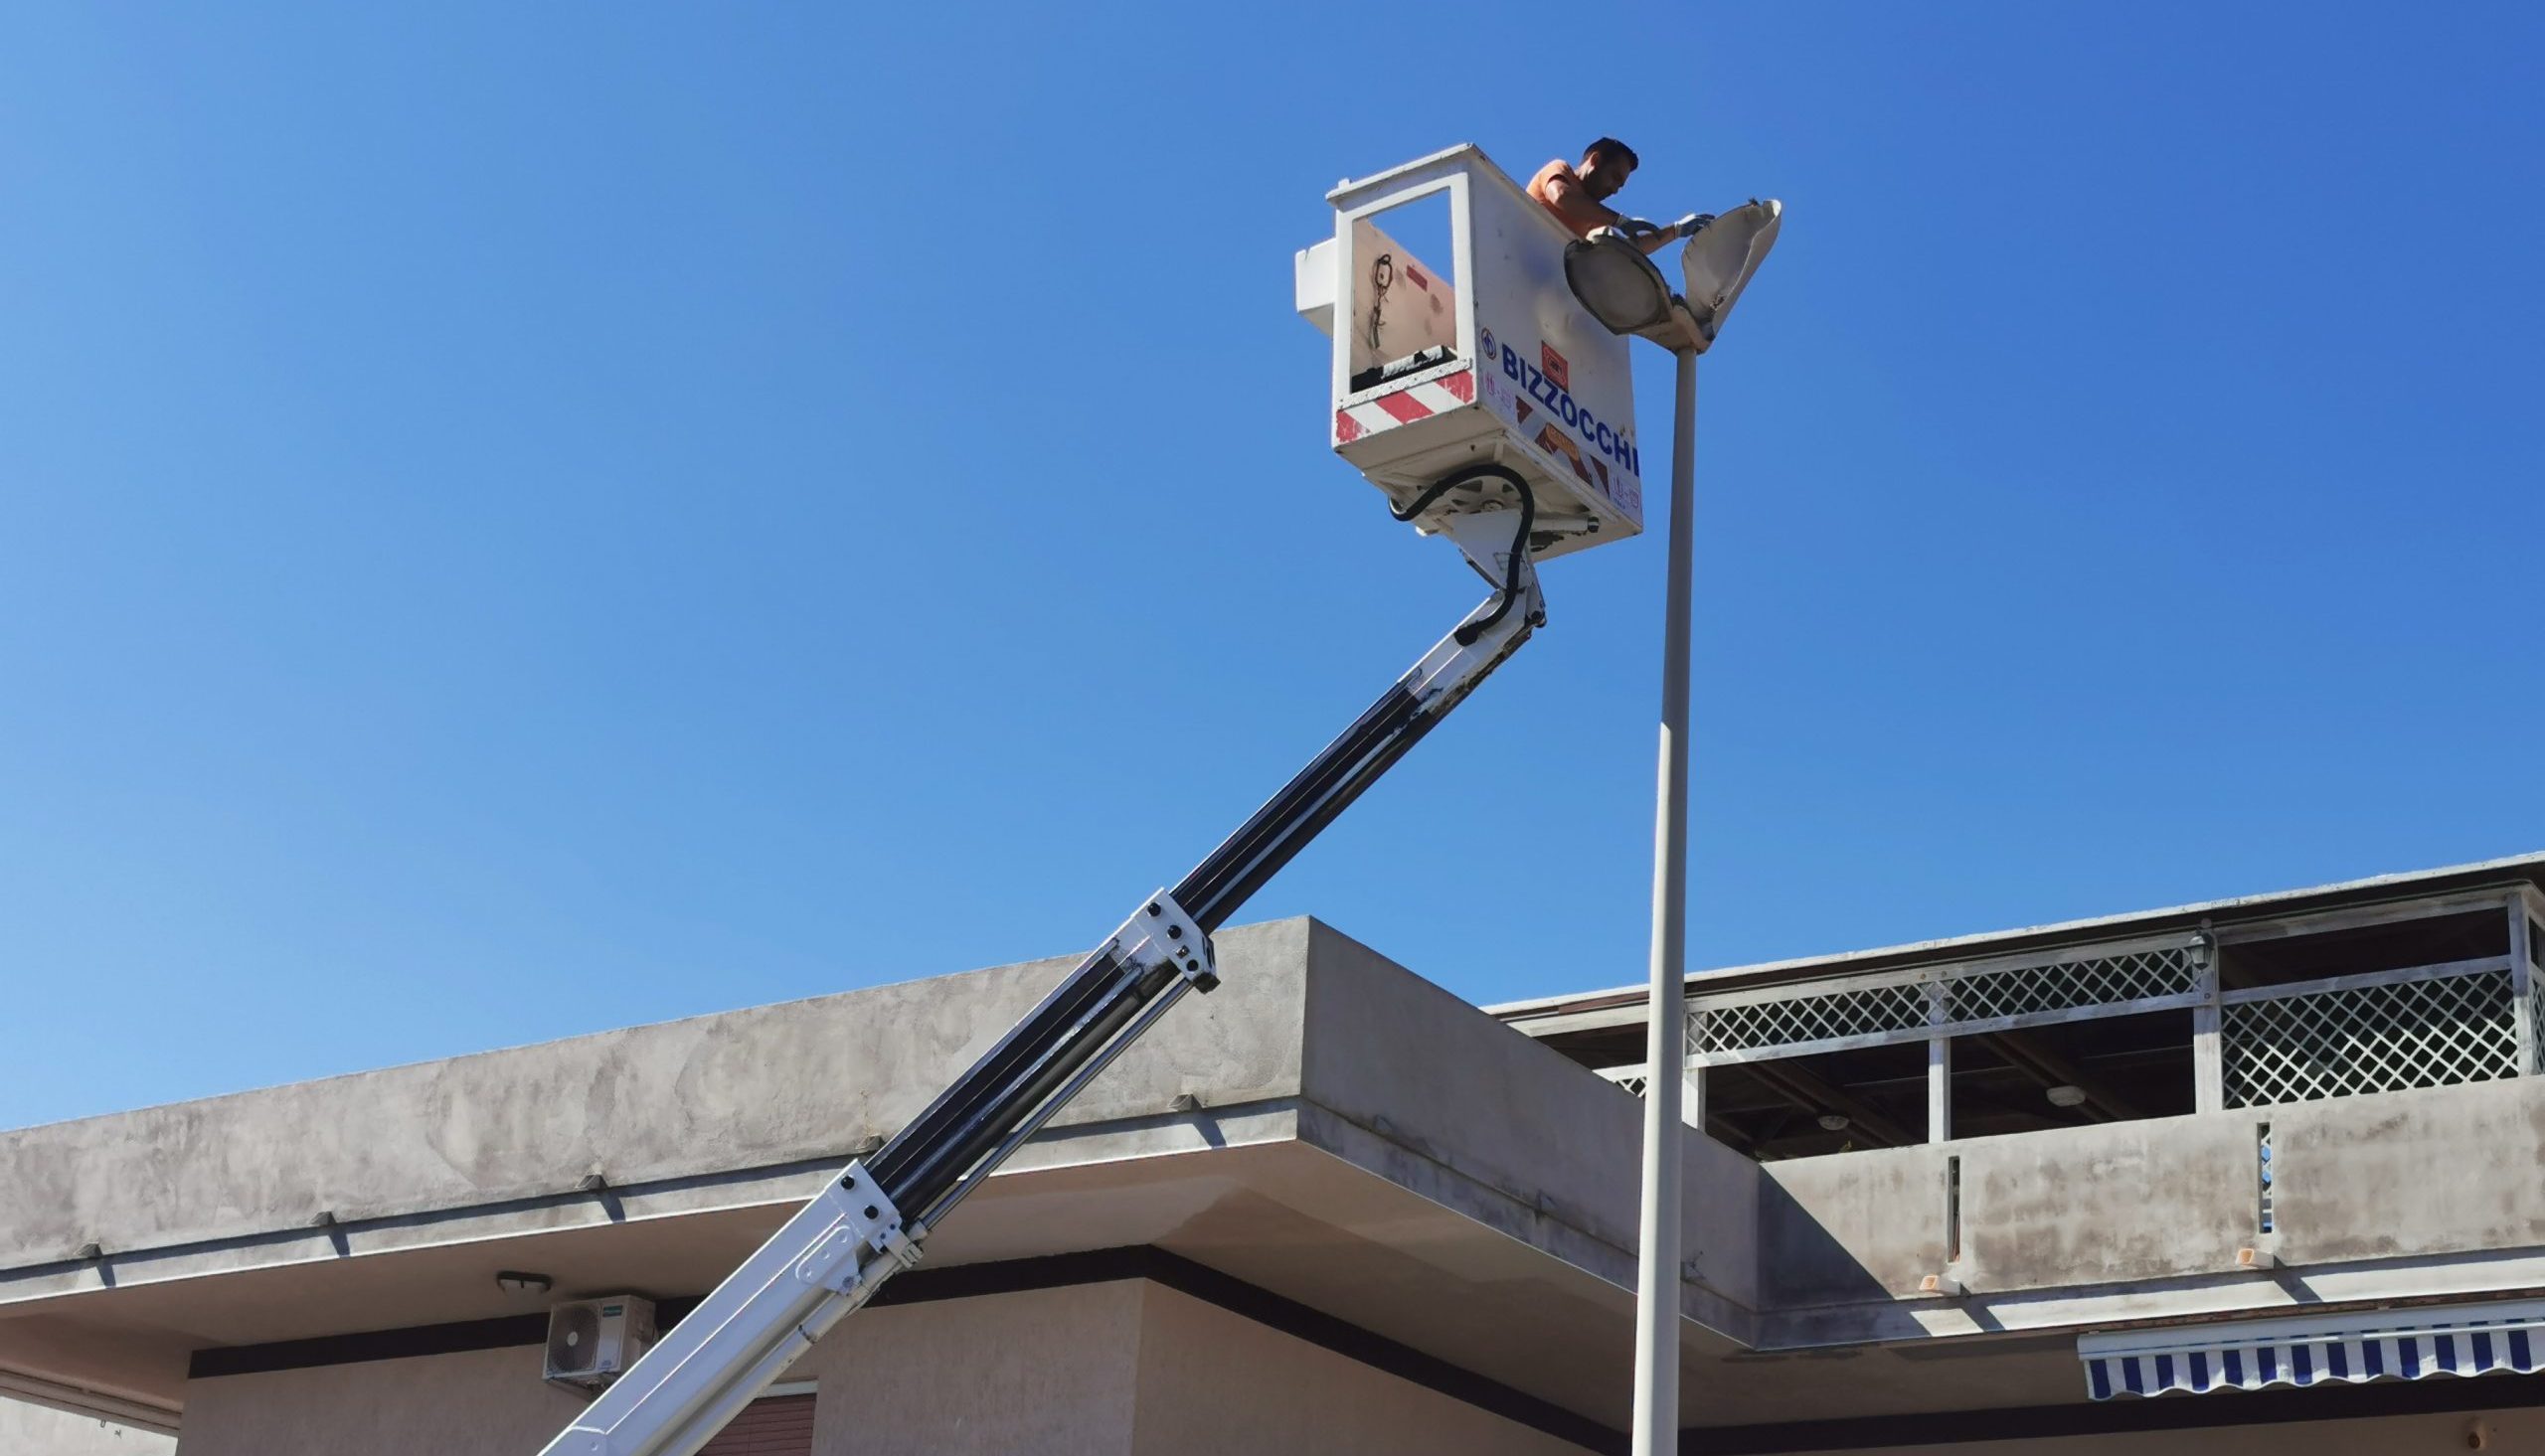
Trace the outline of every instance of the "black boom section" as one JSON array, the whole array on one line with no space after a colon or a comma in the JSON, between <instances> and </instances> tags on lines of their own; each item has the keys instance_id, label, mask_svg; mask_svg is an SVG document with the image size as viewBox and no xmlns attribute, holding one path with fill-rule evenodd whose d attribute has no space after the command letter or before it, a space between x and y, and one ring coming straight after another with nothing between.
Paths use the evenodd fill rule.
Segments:
<instances>
[{"instance_id":1,"label":"black boom section","mask_svg":"<svg viewBox=\"0 0 2545 1456\"><path fill-rule=\"evenodd\" d=\"M1123 968L1108 946L1089 956L1003 1039L871 1159L869 1167L895 1204L908 1213L934 1200L996 1139L995 1134L960 1165L950 1161L967 1139L960 1131L1001 1116L1035 1068L1067 1050L1074 1030L1121 986Z\"/></svg>"},{"instance_id":2,"label":"black boom section","mask_svg":"<svg viewBox=\"0 0 2545 1456\"><path fill-rule=\"evenodd\" d=\"M1423 713L1406 680L1400 680L1181 882L1172 892L1188 914L1207 934L1223 926L1269 878L1291 859L1375 774L1367 773L1367 764L1397 739L1404 739L1381 763L1391 762L1422 735L1405 731ZM1346 789L1333 811L1317 818L1319 809Z\"/></svg>"},{"instance_id":3,"label":"black boom section","mask_svg":"<svg viewBox=\"0 0 2545 1456\"><path fill-rule=\"evenodd\" d=\"M1092 1018L1051 1056L1028 1067L994 1102L986 1105L978 1116L962 1124L944 1147L929 1160L930 1183L920 1191L925 1198L914 1206L896 1193L897 1207L918 1207L923 1223L933 1223L948 1207L963 1176L1005 1142L1012 1131L1046 1104L1080 1069L1104 1052L1127 1026L1153 1001L1179 984L1181 977L1172 967L1162 966L1136 981L1116 977L1114 993L1103 999Z\"/></svg>"},{"instance_id":4,"label":"black boom section","mask_svg":"<svg viewBox=\"0 0 2545 1456\"><path fill-rule=\"evenodd\" d=\"M875 1178L906 1215L922 1217L1007 1135L1178 977L1167 968L1133 979L1108 946L1088 957L986 1054L868 1161ZM1223 925L1245 901L1421 737L1434 723L1401 679L1180 883L1173 893L1205 934Z\"/></svg>"},{"instance_id":5,"label":"black boom section","mask_svg":"<svg viewBox=\"0 0 2545 1456\"><path fill-rule=\"evenodd\" d=\"M1172 966L1134 975L1109 945L1089 956L983 1057L868 1161L875 1178L905 1215L927 1223L948 1209L968 1176L1084 1068L1097 1061L1131 1023L1181 979ZM1225 925L1243 904L1421 739L1495 665L1526 638L1525 629L1456 691L1420 698L1421 669L1400 679L1172 890L1177 902L1206 935Z\"/></svg>"}]
</instances>

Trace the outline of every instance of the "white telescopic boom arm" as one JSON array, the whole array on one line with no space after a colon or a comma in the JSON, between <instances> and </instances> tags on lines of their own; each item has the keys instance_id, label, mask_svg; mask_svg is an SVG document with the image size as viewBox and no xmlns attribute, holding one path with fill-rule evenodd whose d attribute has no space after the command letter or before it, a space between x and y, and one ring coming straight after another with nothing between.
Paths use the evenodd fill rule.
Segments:
<instances>
[{"instance_id":1,"label":"white telescopic boom arm","mask_svg":"<svg viewBox=\"0 0 2545 1456\"><path fill-rule=\"evenodd\" d=\"M692 1456L837 1322L870 1300L890 1276L916 1263L927 1232L1188 990L1208 991L1218 983L1208 936L1530 636L1543 619L1543 598L1527 555L1535 502L1518 476L1497 466L1479 466L1435 485L1402 519L1453 486L1498 478L1517 490L1520 505L1458 522L1452 534L1473 565L1502 588L1432 649L1345 731L1176 887L1150 894L1117 930L928 1109L868 1160L853 1161L545 1448L542 1456Z\"/></svg>"}]
</instances>

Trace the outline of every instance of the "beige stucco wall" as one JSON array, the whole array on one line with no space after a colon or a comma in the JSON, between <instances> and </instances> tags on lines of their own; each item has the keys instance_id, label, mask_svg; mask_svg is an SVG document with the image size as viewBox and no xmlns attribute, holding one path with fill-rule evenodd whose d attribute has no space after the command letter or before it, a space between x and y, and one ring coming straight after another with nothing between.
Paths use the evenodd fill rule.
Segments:
<instances>
[{"instance_id":1,"label":"beige stucco wall","mask_svg":"<svg viewBox=\"0 0 2545 1456\"><path fill-rule=\"evenodd\" d=\"M1400 1456L1410 1452L1455 1452L1465 1456L1582 1456L1580 1448L1158 1285L1147 1285L1139 1351L1134 1456L1182 1456L1203 1451L1219 1456Z\"/></svg>"},{"instance_id":2,"label":"beige stucco wall","mask_svg":"<svg viewBox=\"0 0 2545 1456\"><path fill-rule=\"evenodd\" d=\"M168 1456L175 1448L174 1438L0 1395L0 1456Z\"/></svg>"},{"instance_id":3,"label":"beige stucco wall","mask_svg":"<svg viewBox=\"0 0 2545 1456\"><path fill-rule=\"evenodd\" d=\"M836 1332L788 1375L818 1381L816 1456L991 1456L1026 1451L1064 1456L1122 1456L1130 1447L1141 1285L1124 1282L868 1310ZM519 1348L210 1378L190 1382L178 1456L526 1456L540 1449L581 1407L580 1397L542 1382L540 1349Z\"/></svg>"},{"instance_id":4,"label":"beige stucco wall","mask_svg":"<svg viewBox=\"0 0 2545 1456\"><path fill-rule=\"evenodd\" d=\"M1579 1448L1158 1285L1121 1282L869 1310L837 1332L790 1375L820 1380L815 1456L1398 1456L1412 1452L1457 1452L1464 1456L1580 1456ZM579 1397L543 1384L535 1346L192 1381L176 1456L520 1456L537 1451L579 1407ZM2463 1451L2469 1421L2488 1423L2491 1451L2545 1451L2545 1408L2425 1416L1961 1445L1828 1450L1814 1456L1935 1456L1974 1451L2076 1456L2406 1456ZM170 1456L167 1439L0 1401L0 1456Z\"/></svg>"},{"instance_id":5,"label":"beige stucco wall","mask_svg":"<svg viewBox=\"0 0 2545 1456\"><path fill-rule=\"evenodd\" d=\"M1392 1456L1411 1451L1453 1451L1480 1456L1580 1456L1579 1448L1176 1292L1139 1281L1118 1282L869 1310L838 1331L788 1376L818 1379L815 1456L1175 1456L1205 1450L1217 1456ZM524 1456L539 1449L579 1408L580 1399L541 1381L538 1348L518 1348L212 1378L190 1382L179 1456ZM164 1448L73 1448L61 1456L163 1456Z\"/></svg>"},{"instance_id":6,"label":"beige stucco wall","mask_svg":"<svg viewBox=\"0 0 2545 1456\"><path fill-rule=\"evenodd\" d=\"M825 1389L816 1404L816 1456L1000 1456L1027 1451L1062 1456L1123 1456L1131 1446L1142 1285L1120 1282L862 1311L789 1375L819 1377Z\"/></svg>"},{"instance_id":7,"label":"beige stucco wall","mask_svg":"<svg viewBox=\"0 0 2545 1456\"><path fill-rule=\"evenodd\" d=\"M2545 1409L2515 1409L2474 1414L2408 1416L2342 1421L2240 1426L2110 1436L1812 1452L1808 1456L1972 1456L1976 1453L2039 1453L2043 1456L2433 1456L2466 1452L2468 1424L2479 1420L2490 1429L2487 1450L2497 1453L2545 1452ZM2233 1400L2234 1394L2221 1394L2178 1398Z\"/></svg>"},{"instance_id":8,"label":"beige stucco wall","mask_svg":"<svg viewBox=\"0 0 2545 1456\"><path fill-rule=\"evenodd\" d=\"M373 1362L189 1381L177 1456L319 1456L325 1452L363 1451L385 1456L534 1451L582 1405L577 1396L542 1383L539 1348L526 1347L425 1358Z\"/></svg>"}]
</instances>

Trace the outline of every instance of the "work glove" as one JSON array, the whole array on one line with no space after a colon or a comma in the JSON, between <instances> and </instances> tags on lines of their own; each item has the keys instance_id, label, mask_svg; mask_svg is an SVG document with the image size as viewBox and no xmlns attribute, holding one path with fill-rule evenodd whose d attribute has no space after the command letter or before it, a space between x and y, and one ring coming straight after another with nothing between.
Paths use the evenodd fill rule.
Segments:
<instances>
[{"instance_id":1,"label":"work glove","mask_svg":"<svg viewBox=\"0 0 2545 1456\"><path fill-rule=\"evenodd\" d=\"M1672 225L1673 229L1677 236L1684 239L1692 237L1701 229L1715 221L1716 214L1692 213L1680 219Z\"/></svg>"},{"instance_id":2,"label":"work glove","mask_svg":"<svg viewBox=\"0 0 2545 1456\"><path fill-rule=\"evenodd\" d=\"M1660 226L1646 219L1628 217L1619 219L1614 228L1630 240L1644 238L1662 231Z\"/></svg>"}]
</instances>

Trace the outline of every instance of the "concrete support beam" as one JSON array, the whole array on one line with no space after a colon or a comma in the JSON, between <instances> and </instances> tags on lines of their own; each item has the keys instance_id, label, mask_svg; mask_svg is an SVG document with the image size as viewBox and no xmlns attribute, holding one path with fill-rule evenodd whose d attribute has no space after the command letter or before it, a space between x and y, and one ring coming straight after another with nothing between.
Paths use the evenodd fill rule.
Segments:
<instances>
[{"instance_id":1,"label":"concrete support beam","mask_svg":"<svg viewBox=\"0 0 2545 1456\"><path fill-rule=\"evenodd\" d=\"M2532 992L2534 973L2530 900L2524 895L2512 899L2507 907L2508 952L2511 966L2512 1004L2519 1073L2527 1076L2545 1069L2540 1063Z\"/></svg>"},{"instance_id":2,"label":"concrete support beam","mask_svg":"<svg viewBox=\"0 0 2545 1456\"><path fill-rule=\"evenodd\" d=\"M1951 1125L1952 1075L1951 1039L1938 1031L1928 1042L1928 1090L1927 1142L1938 1143L1949 1142L1953 1135ZM1929 1026L1940 1028L1951 1019L1945 983L1937 982L1927 986Z\"/></svg>"},{"instance_id":3,"label":"concrete support beam","mask_svg":"<svg viewBox=\"0 0 2545 1456\"><path fill-rule=\"evenodd\" d=\"M1927 1142L1942 1143L1951 1140L1952 1063L1951 1039L1940 1035L1928 1043L1927 1123Z\"/></svg>"},{"instance_id":4,"label":"concrete support beam","mask_svg":"<svg viewBox=\"0 0 2545 1456\"><path fill-rule=\"evenodd\" d=\"M2226 949L2204 921L2203 934L2209 937L2207 953L2202 959L2202 1002L2193 1009L2194 1111L2208 1113L2224 1110L2224 1078L2221 996L2229 973Z\"/></svg>"}]
</instances>

